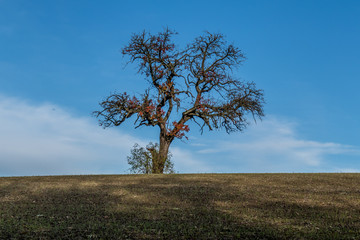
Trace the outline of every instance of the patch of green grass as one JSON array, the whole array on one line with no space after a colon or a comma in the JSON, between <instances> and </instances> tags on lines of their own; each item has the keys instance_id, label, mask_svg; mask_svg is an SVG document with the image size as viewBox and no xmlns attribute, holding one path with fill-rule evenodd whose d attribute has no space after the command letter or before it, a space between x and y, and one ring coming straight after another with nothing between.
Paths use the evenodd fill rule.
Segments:
<instances>
[{"instance_id":1,"label":"patch of green grass","mask_svg":"<svg viewBox=\"0 0 360 240\"><path fill-rule=\"evenodd\" d=\"M176 174L174 175L125 175L22 177L0 178L0 239L360 239L360 174Z\"/></svg>"}]
</instances>

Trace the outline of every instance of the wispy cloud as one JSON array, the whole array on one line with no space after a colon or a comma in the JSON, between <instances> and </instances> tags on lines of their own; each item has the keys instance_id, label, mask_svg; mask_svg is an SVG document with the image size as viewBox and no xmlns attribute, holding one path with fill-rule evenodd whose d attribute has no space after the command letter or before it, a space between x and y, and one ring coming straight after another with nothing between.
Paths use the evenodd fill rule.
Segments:
<instances>
[{"instance_id":1,"label":"wispy cloud","mask_svg":"<svg viewBox=\"0 0 360 240\"><path fill-rule=\"evenodd\" d=\"M116 129L101 129L96 123L94 119L77 117L72 116L69 112L64 110L58 106L50 104L35 105L18 99L5 97L0 97L0 175L32 175L55 174L76 174L99 173L124 173L128 168L126 161L126 157L134 143L147 144L143 140L124 133Z\"/></svg>"},{"instance_id":2,"label":"wispy cloud","mask_svg":"<svg viewBox=\"0 0 360 240\"><path fill-rule=\"evenodd\" d=\"M74 116L64 109L53 104L35 104L15 98L0 96L0 176L35 175L68 174L87 174L128 173L128 166L126 158L134 144L137 143L143 146L147 145L151 140L145 139L130 135L119 128L102 129L97 125L96 120L89 117L78 117ZM181 172L206 172L211 170L206 163L196 159L191 151L176 146L171 148L176 171Z\"/></svg>"},{"instance_id":3,"label":"wispy cloud","mask_svg":"<svg viewBox=\"0 0 360 240\"><path fill-rule=\"evenodd\" d=\"M208 155L207 159L222 156L223 159L217 161L213 160L214 168L221 166L224 161L230 161L228 168L224 163L222 168L226 171L265 172L290 172L313 171L336 171L341 168L334 166L328 166L327 159L333 155L339 155L345 157L348 155L360 155L360 149L353 146L330 142L323 142L301 139L297 134L296 130L297 124L272 117L267 118L267 119L248 129L243 134L233 134L226 137L218 138L215 142L207 141L207 147L198 147L196 152L200 159Z\"/></svg>"},{"instance_id":4,"label":"wispy cloud","mask_svg":"<svg viewBox=\"0 0 360 240\"><path fill-rule=\"evenodd\" d=\"M170 150L173 156L173 160L175 164L175 170L176 172L185 173L201 173L212 172L214 171L213 166L209 165L206 161L202 161L202 158L198 156L191 151L180 147L171 147Z\"/></svg>"},{"instance_id":5,"label":"wispy cloud","mask_svg":"<svg viewBox=\"0 0 360 240\"><path fill-rule=\"evenodd\" d=\"M92 174L129 173L126 158L135 142L145 147L149 140L131 135L122 128L103 129L98 126L95 119L88 117L77 117L60 107L52 104L34 104L19 99L0 96L0 176L66 174ZM183 173L222 172L307 172L311 171L358 172L360 165L329 163L329 157L338 155L342 159L352 155L360 156L360 149L353 146L330 142L322 142L303 139L298 136L296 131L297 125L291 122L272 117L266 119L243 132L227 135L217 132L207 133L213 137L199 136L194 132L185 144L179 141L174 142L171 148L176 171Z\"/></svg>"}]
</instances>

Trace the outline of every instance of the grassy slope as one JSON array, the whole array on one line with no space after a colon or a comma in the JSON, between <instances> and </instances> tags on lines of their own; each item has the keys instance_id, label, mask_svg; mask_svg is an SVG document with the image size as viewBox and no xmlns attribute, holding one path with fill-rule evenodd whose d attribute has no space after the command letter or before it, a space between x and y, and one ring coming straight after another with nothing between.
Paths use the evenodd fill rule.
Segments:
<instances>
[{"instance_id":1,"label":"grassy slope","mask_svg":"<svg viewBox=\"0 0 360 240\"><path fill-rule=\"evenodd\" d=\"M68 176L0 178L0 239L57 239L155 239L159 238L172 239L360 239L360 174L195 174L193 175L166 175Z\"/></svg>"}]
</instances>

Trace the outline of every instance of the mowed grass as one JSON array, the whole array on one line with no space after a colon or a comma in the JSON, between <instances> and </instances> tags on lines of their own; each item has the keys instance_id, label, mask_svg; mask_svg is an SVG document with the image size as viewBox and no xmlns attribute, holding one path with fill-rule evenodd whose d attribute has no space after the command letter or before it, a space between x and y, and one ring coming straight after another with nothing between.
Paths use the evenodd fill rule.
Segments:
<instances>
[{"instance_id":1,"label":"mowed grass","mask_svg":"<svg viewBox=\"0 0 360 240\"><path fill-rule=\"evenodd\" d=\"M0 178L0 239L360 239L360 174L176 174L172 175L121 175L22 177Z\"/></svg>"}]
</instances>

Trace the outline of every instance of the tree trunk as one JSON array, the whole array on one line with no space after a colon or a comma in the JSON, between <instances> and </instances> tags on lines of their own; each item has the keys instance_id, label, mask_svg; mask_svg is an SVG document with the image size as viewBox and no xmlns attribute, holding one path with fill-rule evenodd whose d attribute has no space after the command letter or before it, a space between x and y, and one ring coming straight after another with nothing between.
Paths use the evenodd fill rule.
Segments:
<instances>
[{"instance_id":1,"label":"tree trunk","mask_svg":"<svg viewBox=\"0 0 360 240\"><path fill-rule=\"evenodd\" d=\"M165 163L167 159L169 148L172 141L172 139L169 139L166 134L166 132L165 130L161 130L160 135L159 152L153 151L152 156L153 154L153 166L152 173L158 174L162 174L164 170Z\"/></svg>"}]
</instances>

